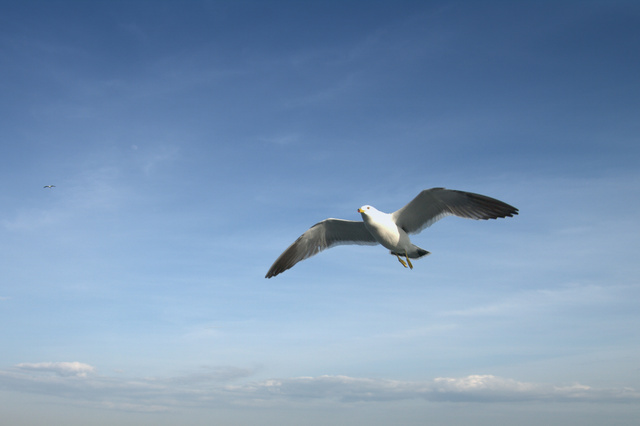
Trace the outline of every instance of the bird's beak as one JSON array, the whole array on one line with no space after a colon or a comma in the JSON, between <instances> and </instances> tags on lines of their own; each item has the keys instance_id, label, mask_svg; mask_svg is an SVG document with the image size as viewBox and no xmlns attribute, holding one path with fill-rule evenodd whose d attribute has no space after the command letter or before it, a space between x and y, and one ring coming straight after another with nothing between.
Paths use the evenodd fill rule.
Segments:
<instances>
[{"instance_id":1,"label":"bird's beak","mask_svg":"<svg viewBox=\"0 0 640 426\"><path fill-rule=\"evenodd\" d=\"M365 211L360 208L358 208L357 211L358 213L362 213Z\"/></svg>"}]
</instances>

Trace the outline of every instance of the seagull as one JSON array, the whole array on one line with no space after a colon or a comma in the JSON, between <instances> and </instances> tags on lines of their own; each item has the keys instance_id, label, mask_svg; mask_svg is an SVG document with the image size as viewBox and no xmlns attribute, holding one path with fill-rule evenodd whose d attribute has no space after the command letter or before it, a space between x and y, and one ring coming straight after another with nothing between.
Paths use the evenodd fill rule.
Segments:
<instances>
[{"instance_id":1,"label":"seagull","mask_svg":"<svg viewBox=\"0 0 640 426\"><path fill-rule=\"evenodd\" d=\"M53 188L56 186L54 185L45 185L44 188Z\"/></svg>"},{"instance_id":2,"label":"seagull","mask_svg":"<svg viewBox=\"0 0 640 426\"><path fill-rule=\"evenodd\" d=\"M390 251L405 268L414 269L410 259L418 259L431 253L411 243L409 234L416 234L444 217L452 215L468 219L482 220L512 217L518 214L518 209L499 200L475 193L439 188L425 189L404 207L392 213L384 213L369 205L365 205L356 210L362 215L362 221L355 221L330 218L317 223L304 233L279 256L264 277L271 278L293 267L296 263L313 256L326 249L339 245L351 244L364 245L381 245Z\"/></svg>"}]
</instances>

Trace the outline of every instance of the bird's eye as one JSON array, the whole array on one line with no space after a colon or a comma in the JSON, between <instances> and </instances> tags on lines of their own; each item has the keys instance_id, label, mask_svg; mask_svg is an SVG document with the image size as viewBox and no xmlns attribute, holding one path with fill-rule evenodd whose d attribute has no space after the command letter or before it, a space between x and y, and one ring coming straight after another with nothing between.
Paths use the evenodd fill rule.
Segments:
<instances>
[{"instance_id":1,"label":"bird's eye","mask_svg":"<svg viewBox=\"0 0 640 426\"><path fill-rule=\"evenodd\" d=\"M371 207L367 207L367 210L371 209L369 208Z\"/></svg>"}]
</instances>

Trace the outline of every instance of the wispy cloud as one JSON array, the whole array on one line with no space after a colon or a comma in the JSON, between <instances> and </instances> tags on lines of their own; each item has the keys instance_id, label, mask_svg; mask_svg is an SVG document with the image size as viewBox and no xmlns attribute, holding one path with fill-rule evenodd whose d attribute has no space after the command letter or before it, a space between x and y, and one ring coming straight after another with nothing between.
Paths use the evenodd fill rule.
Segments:
<instances>
[{"instance_id":1,"label":"wispy cloud","mask_svg":"<svg viewBox=\"0 0 640 426\"><path fill-rule=\"evenodd\" d=\"M271 380L256 384L254 388L256 392L281 398L334 399L342 402L367 401L387 401L419 398L434 401L442 401L457 402L462 401L479 402L526 401L540 401L551 400L559 402L576 401L610 402L614 401L625 402L640 400L640 393L634 389L599 389L580 384L562 385L543 384L524 382L488 375L471 375L463 378L450 378L444 377L436 378L431 381L417 382L378 379L358 378L343 376L327 376Z\"/></svg>"},{"instance_id":2,"label":"wispy cloud","mask_svg":"<svg viewBox=\"0 0 640 426\"><path fill-rule=\"evenodd\" d=\"M206 369L195 373L167 378L146 378L126 379L97 375L93 366L76 362L45 362L33 364L18 364L13 368L0 371L0 387L7 390L43 394L67 398L70 403L78 403L129 411L164 411L186 406L234 405L239 406L266 406L323 402L342 404L422 399L432 401L494 403L507 401L604 402L640 402L640 392L632 388L596 388L582 384L552 384L525 382L489 375L471 375L459 378L441 377L425 381L408 381L327 375L312 377L300 377L254 381L242 381L255 373L251 370L232 367Z\"/></svg>"},{"instance_id":3,"label":"wispy cloud","mask_svg":"<svg viewBox=\"0 0 640 426\"><path fill-rule=\"evenodd\" d=\"M276 135L271 137L264 137L260 138L260 140L268 143L280 146L286 146L291 145L297 143L301 140L301 135L294 133L289 133L285 134Z\"/></svg>"},{"instance_id":4,"label":"wispy cloud","mask_svg":"<svg viewBox=\"0 0 640 426\"><path fill-rule=\"evenodd\" d=\"M94 372L95 368L87 364L76 362L42 362L40 363L25 363L17 364L16 368L20 370L29 371L52 373L62 376L70 376L85 377L89 374Z\"/></svg>"},{"instance_id":5,"label":"wispy cloud","mask_svg":"<svg viewBox=\"0 0 640 426\"><path fill-rule=\"evenodd\" d=\"M149 176L150 175L163 164L174 160L178 154L179 150L176 146L165 146L152 150L152 152L145 152L144 154L138 145L133 145L131 150L139 154L137 160L145 176Z\"/></svg>"},{"instance_id":6,"label":"wispy cloud","mask_svg":"<svg viewBox=\"0 0 640 426\"><path fill-rule=\"evenodd\" d=\"M61 181L56 181L56 188L50 193L46 193L48 203L36 202L26 205L18 205L14 211L6 213L0 221L0 227L10 232L29 232L69 222L75 226L80 221L86 218L91 220L97 214L116 211L125 204L126 200L131 196L130 185L125 181L123 166L114 161L110 162L101 160L89 159L83 161L76 170L70 171L67 177ZM153 159L140 166L145 172L161 159Z\"/></svg>"},{"instance_id":7,"label":"wispy cloud","mask_svg":"<svg viewBox=\"0 0 640 426\"><path fill-rule=\"evenodd\" d=\"M443 316L475 317L480 316L505 316L558 308L566 308L572 306L588 305L597 304L601 305L619 299L615 291L620 291L620 287L612 286L606 287L590 284L583 285L577 284L572 284L552 289L539 289L528 291L491 303L442 313Z\"/></svg>"}]
</instances>

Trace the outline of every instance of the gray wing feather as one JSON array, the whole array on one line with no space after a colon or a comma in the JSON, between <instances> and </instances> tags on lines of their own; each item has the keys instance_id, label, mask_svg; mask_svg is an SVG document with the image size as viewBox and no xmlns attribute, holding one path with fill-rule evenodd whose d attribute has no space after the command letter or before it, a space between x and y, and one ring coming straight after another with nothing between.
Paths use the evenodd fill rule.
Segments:
<instances>
[{"instance_id":1,"label":"gray wing feather","mask_svg":"<svg viewBox=\"0 0 640 426\"><path fill-rule=\"evenodd\" d=\"M334 246L348 244L373 245L378 243L365 227L363 221L354 221L335 219L327 219L314 225L302 235L278 257L267 273L265 278L271 278L289 269L299 262L315 255L321 251Z\"/></svg>"},{"instance_id":2,"label":"gray wing feather","mask_svg":"<svg viewBox=\"0 0 640 426\"><path fill-rule=\"evenodd\" d=\"M518 209L499 200L478 194L467 192L442 188L431 188L423 191L408 204L391 215L397 225L410 234L417 233L444 217L451 215L478 220L494 219L498 218L511 217L518 214Z\"/></svg>"}]
</instances>

